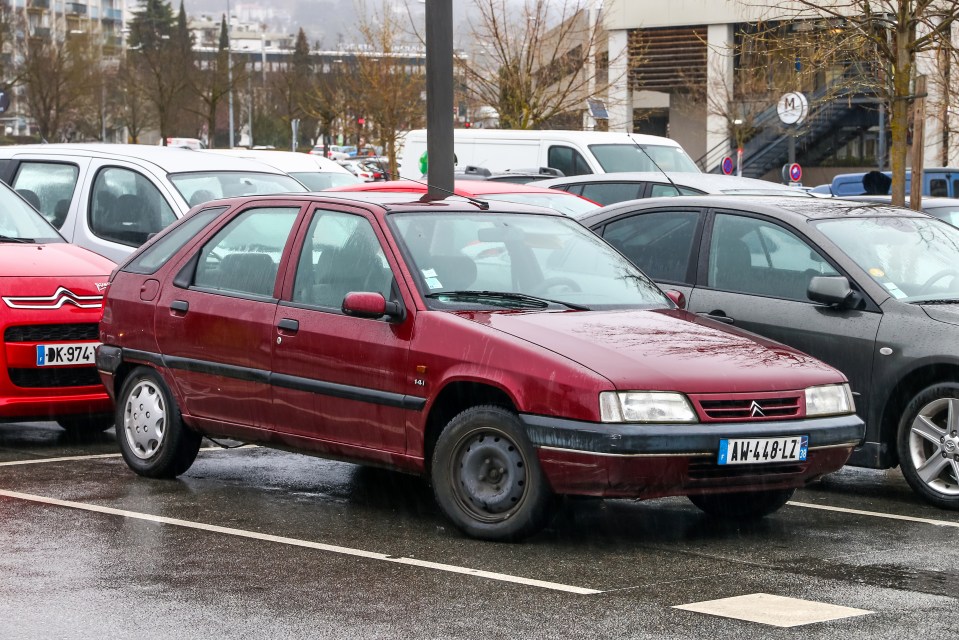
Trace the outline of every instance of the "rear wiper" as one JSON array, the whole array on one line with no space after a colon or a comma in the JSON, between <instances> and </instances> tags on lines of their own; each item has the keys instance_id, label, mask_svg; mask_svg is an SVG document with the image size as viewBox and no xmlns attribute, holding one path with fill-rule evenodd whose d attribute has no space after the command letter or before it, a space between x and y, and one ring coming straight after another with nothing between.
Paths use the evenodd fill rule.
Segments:
<instances>
[{"instance_id":1,"label":"rear wiper","mask_svg":"<svg viewBox=\"0 0 959 640\"><path fill-rule=\"evenodd\" d=\"M498 302L507 301L513 306L517 303L528 308L544 308L551 304L561 305L573 310L590 311L589 307L574 303L513 292L505 292L482 290L460 290L456 291L439 292L429 294L425 297L435 299L443 297L453 297L461 299L474 299L494 304Z\"/></svg>"},{"instance_id":2,"label":"rear wiper","mask_svg":"<svg viewBox=\"0 0 959 640\"><path fill-rule=\"evenodd\" d=\"M12 237L4 235L0 235L0 242L21 243L35 243L36 241L31 238L24 238Z\"/></svg>"}]
</instances>

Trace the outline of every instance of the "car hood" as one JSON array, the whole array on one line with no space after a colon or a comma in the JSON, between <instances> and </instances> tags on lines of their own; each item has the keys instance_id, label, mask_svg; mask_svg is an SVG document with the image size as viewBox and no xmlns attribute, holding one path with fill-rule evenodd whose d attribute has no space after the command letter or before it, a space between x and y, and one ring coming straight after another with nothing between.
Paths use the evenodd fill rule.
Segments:
<instances>
[{"instance_id":1,"label":"car hood","mask_svg":"<svg viewBox=\"0 0 959 640\"><path fill-rule=\"evenodd\" d=\"M3 243L0 247L0 277L65 277L108 276L115 266L113 262L93 252L78 246L66 243L36 244L25 244Z\"/></svg>"},{"instance_id":2,"label":"car hood","mask_svg":"<svg viewBox=\"0 0 959 640\"><path fill-rule=\"evenodd\" d=\"M955 325L959 325L959 301L955 304L925 305L920 305L923 310L928 316L934 320Z\"/></svg>"},{"instance_id":3,"label":"car hood","mask_svg":"<svg viewBox=\"0 0 959 640\"><path fill-rule=\"evenodd\" d=\"M827 365L789 347L746 333L728 329L714 322L681 310L630 310L616 311L513 313L460 313L467 318L535 344L571 359L605 377L621 390L659 389L695 393L780 391L845 381L843 375Z\"/></svg>"}]
</instances>

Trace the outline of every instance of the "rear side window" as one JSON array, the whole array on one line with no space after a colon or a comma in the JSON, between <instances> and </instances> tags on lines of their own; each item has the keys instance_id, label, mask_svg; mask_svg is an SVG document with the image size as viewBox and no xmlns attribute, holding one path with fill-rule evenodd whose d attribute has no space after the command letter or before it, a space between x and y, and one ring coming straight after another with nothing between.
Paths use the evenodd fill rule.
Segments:
<instances>
[{"instance_id":1,"label":"rear side window","mask_svg":"<svg viewBox=\"0 0 959 640\"><path fill-rule=\"evenodd\" d=\"M683 211L664 211L632 216L607 224L602 236L653 280L677 283L688 283L689 264L699 219L699 213Z\"/></svg>"},{"instance_id":2,"label":"rear side window","mask_svg":"<svg viewBox=\"0 0 959 640\"><path fill-rule=\"evenodd\" d=\"M604 206L616 203L639 198L643 183L633 182L611 182L607 183L592 183L583 185L581 195L590 200Z\"/></svg>"},{"instance_id":3,"label":"rear side window","mask_svg":"<svg viewBox=\"0 0 959 640\"><path fill-rule=\"evenodd\" d=\"M147 275L155 273L161 267L181 248L217 216L228 208L224 206L211 208L202 210L191 216L179 225L147 247L124 266L123 271Z\"/></svg>"},{"instance_id":4,"label":"rear side window","mask_svg":"<svg viewBox=\"0 0 959 640\"><path fill-rule=\"evenodd\" d=\"M26 161L21 162L12 186L15 190L47 219L57 229L61 228L67 216L77 183L79 171L78 167L72 164Z\"/></svg>"},{"instance_id":5,"label":"rear side window","mask_svg":"<svg viewBox=\"0 0 959 640\"><path fill-rule=\"evenodd\" d=\"M89 222L91 230L95 235L103 239L134 247L140 246L153 234L158 232L176 220L173 210L154 184L139 172L119 167L108 167L99 171L93 185L89 213Z\"/></svg>"},{"instance_id":6,"label":"rear side window","mask_svg":"<svg viewBox=\"0 0 959 640\"><path fill-rule=\"evenodd\" d=\"M593 173L588 164L581 154L573 148L566 146L551 146L548 151L548 166L562 171L565 176L571 176L589 174Z\"/></svg>"},{"instance_id":7,"label":"rear side window","mask_svg":"<svg viewBox=\"0 0 959 640\"><path fill-rule=\"evenodd\" d=\"M651 185L649 197L670 197L682 195L700 195L704 192L691 188L675 186L670 184L655 183Z\"/></svg>"}]
</instances>

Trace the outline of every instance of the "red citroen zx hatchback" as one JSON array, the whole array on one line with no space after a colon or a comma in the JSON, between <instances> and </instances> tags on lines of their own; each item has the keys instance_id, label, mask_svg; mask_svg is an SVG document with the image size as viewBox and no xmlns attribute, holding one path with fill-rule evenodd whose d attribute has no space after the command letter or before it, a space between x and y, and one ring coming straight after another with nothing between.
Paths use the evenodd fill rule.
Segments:
<instances>
[{"instance_id":1,"label":"red citroen zx hatchback","mask_svg":"<svg viewBox=\"0 0 959 640\"><path fill-rule=\"evenodd\" d=\"M101 321L97 366L116 403L117 436L127 465L145 477L171 477L187 471L197 454L201 435L224 436L428 476L441 509L463 532L485 539L513 539L535 532L547 521L554 494L649 498L684 494L707 513L736 518L763 516L783 506L796 488L841 467L864 433L843 374L801 353L686 312L610 246L571 219L548 209L456 198L426 204L402 194L315 194L212 201L171 227L123 263L112 280Z\"/></svg>"},{"instance_id":2,"label":"red citroen zx hatchback","mask_svg":"<svg viewBox=\"0 0 959 640\"><path fill-rule=\"evenodd\" d=\"M111 427L113 418L112 403L103 387L93 362L103 295L114 263L90 251L67 243L41 215L5 185L0 185L0 329L3 333L3 366L0 370L0 421L55 420L69 431L100 430Z\"/></svg>"}]
</instances>

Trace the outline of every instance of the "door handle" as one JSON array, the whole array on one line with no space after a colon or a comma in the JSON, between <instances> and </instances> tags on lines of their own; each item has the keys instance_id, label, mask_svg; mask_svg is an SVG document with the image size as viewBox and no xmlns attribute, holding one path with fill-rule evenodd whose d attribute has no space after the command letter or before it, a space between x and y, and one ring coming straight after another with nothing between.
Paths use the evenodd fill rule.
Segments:
<instances>
[{"instance_id":1,"label":"door handle","mask_svg":"<svg viewBox=\"0 0 959 640\"><path fill-rule=\"evenodd\" d=\"M296 319L283 318L278 322L277 326L279 330L294 334L298 331L299 327L299 323Z\"/></svg>"},{"instance_id":2,"label":"door handle","mask_svg":"<svg viewBox=\"0 0 959 640\"><path fill-rule=\"evenodd\" d=\"M189 307L189 303L187 301L179 300L175 300L170 303L170 308L174 315L185 315L188 311Z\"/></svg>"},{"instance_id":3,"label":"door handle","mask_svg":"<svg viewBox=\"0 0 959 640\"><path fill-rule=\"evenodd\" d=\"M735 324L735 320L727 315L721 310L716 310L706 313L701 311L700 314L708 318L722 323L731 325Z\"/></svg>"}]
</instances>

